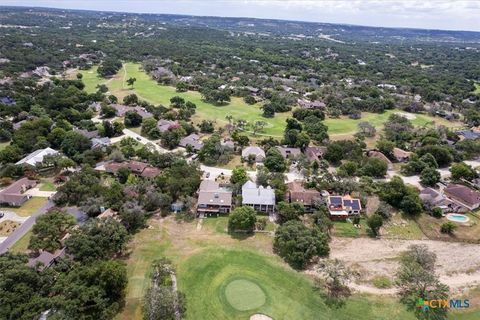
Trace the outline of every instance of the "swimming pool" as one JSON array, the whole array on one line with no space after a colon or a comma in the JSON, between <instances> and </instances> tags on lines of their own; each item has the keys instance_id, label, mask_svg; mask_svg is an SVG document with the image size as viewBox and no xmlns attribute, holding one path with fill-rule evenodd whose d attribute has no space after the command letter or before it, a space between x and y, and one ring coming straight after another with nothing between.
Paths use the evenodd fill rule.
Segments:
<instances>
[{"instance_id":1,"label":"swimming pool","mask_svg":"<svg viewBox=\"0 0 480 320\"><path fill-rule=\"evenodd\" d=\"M469 217L466 216L461 214L448 214L447 217L448 220L461 223L464 223L469 221Z\"/></svg>"}]
</instances>

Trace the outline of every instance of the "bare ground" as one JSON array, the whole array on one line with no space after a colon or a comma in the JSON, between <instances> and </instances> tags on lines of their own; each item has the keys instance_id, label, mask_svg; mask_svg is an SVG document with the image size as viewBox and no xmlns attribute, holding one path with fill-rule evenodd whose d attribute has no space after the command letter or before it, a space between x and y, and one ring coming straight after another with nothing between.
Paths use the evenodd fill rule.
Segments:
<instances>
[{"instance_id":1,"label":"bare ground","mask_svg":"<svg viewBox=\"0 0 480 320\"><path fill-rule=\"evenodd\" d=\"M395 240L360 238L334 238L331 243L331 258L336 258L343 261L362 275L357 283L352 284L352 288L358 291L376 294L390 294L396 291L392 289L378 289L368 283L376 276L386 276L392 279L399 265L399 254L407 249L411 244L424 244L437 255L437 262L436 269L441 281L456 291L475 286L480 285L480 245L426 240Z\"/></svg>"}]
</instances>

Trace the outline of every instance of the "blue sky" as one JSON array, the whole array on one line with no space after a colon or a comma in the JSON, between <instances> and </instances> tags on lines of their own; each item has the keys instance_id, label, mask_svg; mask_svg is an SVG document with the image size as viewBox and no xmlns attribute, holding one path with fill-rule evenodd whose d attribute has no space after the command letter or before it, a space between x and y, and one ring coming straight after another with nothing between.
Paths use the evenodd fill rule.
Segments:
<instances>
[{"instance_id":1,"label":"blue sky","mask_svg":"<svg viewBox=\"0 0 480 320\"><path fill-rule=\"evenodd\" d=\"M134 12L182 14L197 15L269 18L321 22L342 23L377 26L396 27L409 27L454 30L465 30L480 31L480 0L461 1L447 0L426 0L422 1L414 0L367 0L363 1L299 0L154 0L0 0L0 5L38 6L47 7Z\"/></svg>"}]
</instances>

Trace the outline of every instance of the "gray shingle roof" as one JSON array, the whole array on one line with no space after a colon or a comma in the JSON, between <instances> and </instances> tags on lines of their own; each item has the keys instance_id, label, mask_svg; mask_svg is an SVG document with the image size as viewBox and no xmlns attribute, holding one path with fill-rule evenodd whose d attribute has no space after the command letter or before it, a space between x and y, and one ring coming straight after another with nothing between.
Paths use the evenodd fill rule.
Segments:
<instances>
[{"instance_id":1,"label":"gray shingle roof","mask_svg":"<svg viewBox=\"0 0 480 320\"><path fill-rule=\"evenodd\" d=\"M269 205L275 205L275 194L273 189L268 185L265 189L263 186L257 187L256 184L248 180L242 187L242 204L246 204Z\"/></svg>"}]
</instances>

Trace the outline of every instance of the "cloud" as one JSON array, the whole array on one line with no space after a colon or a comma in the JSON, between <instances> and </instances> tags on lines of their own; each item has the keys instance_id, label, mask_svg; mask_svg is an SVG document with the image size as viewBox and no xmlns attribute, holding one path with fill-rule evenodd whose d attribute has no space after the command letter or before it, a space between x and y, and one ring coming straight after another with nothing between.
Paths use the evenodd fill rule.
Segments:
<instances>
[{"instance_id":1,"label":"cloud","mask_svg":"<svg viewBox=\"0 0 480 320\"><path fill-rule=\"evenodd\" d=\"M362 1L356 0L347 1L343 0L334 1L328 0L212 0L82 0L2 0L2 4L13 5L41 6L135 12L162 13L227 16L283 19L307 21L356 24L365 25L395 27L411 27L445 29L480 30L480 1L426 0L366 0Z\"/></svg>"}]
</instances>

